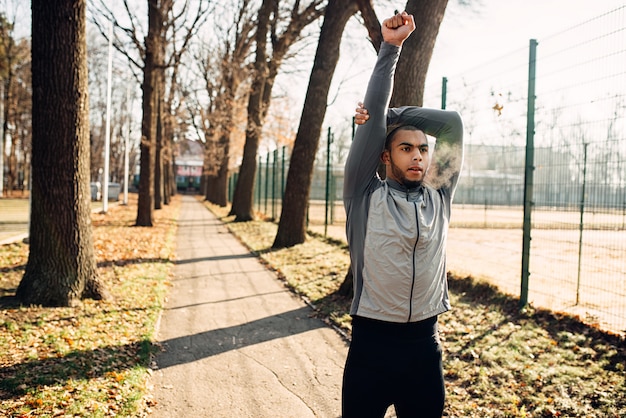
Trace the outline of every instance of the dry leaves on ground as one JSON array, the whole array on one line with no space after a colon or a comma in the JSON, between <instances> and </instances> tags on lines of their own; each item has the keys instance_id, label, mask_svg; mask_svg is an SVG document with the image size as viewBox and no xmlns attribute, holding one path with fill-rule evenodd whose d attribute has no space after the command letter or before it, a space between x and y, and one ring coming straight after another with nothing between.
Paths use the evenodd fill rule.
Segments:
<instances>
[{"instance_id":1,"label":"dry leaves on ground","mask_svg":"<svg viewBox=\"0 0 626 418\"><path fill-rule=\"evenodd\" d=\"M85 300L74 308L20 307L12 297L22 276L28 253L28 245L22 243L0 247L0 268L3 274L0 283L0 409L10 416L126 416L136 414L146 390L149 356L153 348L151 339L167 287L168 275L173 262L174 234L180 199L175 198L171 203L155 213L155 227L134 227L136 212L136 200L132 194L129 205L112 205L107 214L92 214L94 241L99 276L113 297L106 301Z\"/></svg>"}]
</instances>

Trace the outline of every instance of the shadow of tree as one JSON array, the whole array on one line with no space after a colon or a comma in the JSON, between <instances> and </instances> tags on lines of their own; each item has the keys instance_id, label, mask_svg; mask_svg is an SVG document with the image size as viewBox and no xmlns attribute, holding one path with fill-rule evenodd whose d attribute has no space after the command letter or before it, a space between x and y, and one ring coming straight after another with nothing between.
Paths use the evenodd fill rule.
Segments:
<instances>
[{"instance_id":1,"label":"shadow of tree","mask_svg":"<svg viewBox=\"0 0 626 418\"><path fill-rule=\"evenodd\" d=\"M11 273L14 272L23 272L25 269L26 264L19 264L21 265L16 265L8 267L0 267L0 273L5 274Z\"/></svg>"},{"instance_id":2,"label":"shadow of tree","mask_svg":"<svg viewBox=\"0 0 626 418\"><path fill-rule=\"evenodd\" d=\"M118 258L120 259L104 260L100 261L96 264L98 268L104 268L114 266L123 267L123 266L139 264L150 263L168 263L174 261L167 258Z\"/></svg>"},{"instance_id":3,"label":"shadow of tree","mask_svg":"<svg viewBox=\"0 0 626 418\"><path fill-rule=\"evenodd\" d=\"M9 399L22 396L44 385L63 385L70 379L76 380L97 378L113 372L121 372L142 365L147 367L150 354L156 351L156 347L148 340L144 340L124 345L115 345L89 350L77 350L62 356L31 360L13 365L0 367L0 399Z\"/></svg>"},{"instance_id":4,"label":"shadow of tree","mask_svg":"<svg viewBox=\"0 0 626 418\"><path fill-rule=\"evenodd\" d=\"M607 370L614 371L626 364L626 341L622 336L606 332L596 327L587 324L577 316L562 312L555 312L547 309L537 308L530 306L520 310L518 298L502 293L494 285L476 280L471 277L456 277L449 275L449 286L450 292L459 295L459 301L463 302L478 308L482 306L486 309L498 310L504 315L504 319L499 323L494 323L481 334L475 335L471 342L466 343L458 353L461 358L466 360L470 358L464 354L469 352L483 339L490 335L501 326L506 323L525 324L544 330L557 344L565 343L575 334L584 338L576 338L577 344L576 350L582 352L581 348L591 348L596 354L598 361L602 360L603 367ZM503 342L507 340L507 334L500 337Z\"/></svg>"}]
</instances>

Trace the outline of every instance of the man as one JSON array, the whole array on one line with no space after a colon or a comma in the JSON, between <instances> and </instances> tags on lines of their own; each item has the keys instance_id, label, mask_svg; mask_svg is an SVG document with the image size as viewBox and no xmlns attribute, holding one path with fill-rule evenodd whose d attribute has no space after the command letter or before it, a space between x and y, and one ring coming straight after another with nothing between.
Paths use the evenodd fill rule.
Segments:
<instances>
[{"instance_id":1,"label":"man","mask_svg":"<svg viewBox=\"0 0 626 418\"><path fill-rule=\"evenodd\" d=\"M354 297L351 308L352 322L352 338L344 373L342 401L343 418L383 417L388 407L393 404L398 417L441 417L445 398L440 342L437 331L437 316L450 309L446 276L445 250L451 203L461 169L463 128L460 116L455 112L414 107L388 109L395 69L402 45L415 28L414 17L403 12L383 21L382 27L383 43L364 98L364 109L357 109L358 128L346 163L344 183L344 203L347 215L346 227L354 279ZM436 167L430 167L432 150L426 135L436 137L438 162ZM382 181L376 173L380 160L386 165L386 178Z\"/></svg>"}]
</instances>

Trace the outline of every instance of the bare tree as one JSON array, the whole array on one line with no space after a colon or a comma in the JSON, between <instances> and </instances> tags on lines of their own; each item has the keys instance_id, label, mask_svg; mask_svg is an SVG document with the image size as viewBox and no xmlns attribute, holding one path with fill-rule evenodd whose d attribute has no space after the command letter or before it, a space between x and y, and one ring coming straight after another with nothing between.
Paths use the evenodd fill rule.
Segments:
<instances>
[{"instance_id":1,"label":"bare tree","mask_svg":"<svg viewBox=\"0 0 626 418\"><path fill-rule=\"evenodd\" d=\"M246 130L246 139L242 162L234 193L231 211L237 221L247 221L253 219L253 194L257 163L257 157L262 127L271 98L272 88L280 67L291 46L298 40L302 31L305 27L319 18L323 12L323 0L313 0L306 6L301 5L299 1L293 1L291 9L283 13L279 6L279 0L264 0L258 15L256 39L256 55L252 85L248 105L248 120ZM268 55L267 46L268 37L271 42L271 55ZM282 14L289 16L283 20Z\"/></svg>"},{"instance_id":2,"label":"bare tree","mask_svg":"<svg viewBox=\"0 0 626 418\"><path fill-rule=\"evenodd\" d=\"M105 297L106 293L97 277L91 225L91 208L89 200L89 124L88 87L85 28L86 0L65 0L52 3L45 0L32 0L32 42L33 123L32 196L30 231L30 252L24 275L17 290L17 296L23 303L50 306L70 306L78 299L88 297L99 299Z\"/></svg>"},{"instance_id":3,"label":"bare tree","mask_svg":"<svg viewBox=\"0 0 626 418\"><path fill-rule=\"evenodd\" d=\"M0 189L0 197L3 191L10 195L13 189L24 187L25 160L29 157L20 154L20 148L25 148L20 144L26 145L30 143L30 71L30 46L27 39L16 39L15 27L18 22L17 13L9 17L0 13L0 89L2 105L2 111L0 131ZM4 179L5 169L7 175ZM11 141L6 140L10 137ZM20 125L23 121L24 125Z\"/></svg>"},{"instance_id":4,"label":"bare tree","mask_svg":"<svg viewBox=\"0 0 626 418\"><path fill-rule=\"evenodd\" d=\"M171 138L163 137L164 132L168 136L171 120L163 122L163 115L170 114L176 91L176 81L170 83L170 91L166 89L164 69L172 68L172 80L176 80L176 70L188 48L191 41L206 18L211 2L207 0L195 2L188 0L174 4L174 0L148 0L148 31L144 39L140 25L128 0L123 0L123 6L127 13L127 24L122 23L105 1L101 0L97 8L93 13L94 22L100 29L104 36L108 36L103 23L99 19L110 20L118 30L124 34L131 44L123 44L117 37L114 42L116 49L126 56L133 69L141 71L142 83L142 126L139 191L136 226L153 226L153 211L157 205L161 203L165 190L162 186L165 172L171 172L171 168L163 168L162 156L171 155ZM159 190L159 195L155 199L155 190ZM157 135L162 135L162 140L157 140ZM158 166L159 172L155 175ZM167 125L163 131L164 123Z\"/></svg>"},{"instance_id":5,"label":"bare tree","mask_svg":"<svg viewBox=\"0 0 626 418\"><path fill-rule=\"evenodd\" d=\"M196 128L202 131L199 135L205 139L205 154L203 174L204 195L207 200L222 206L227 206L228 179L231 139L234 128L236 114L242 110L239 104L247 98L247 93L242 92L242 85L249 79L249 56L254 39L253 35L256 24L253 17L254 12L250 0L238 0L234 15L225 8L214 17L215 23L214 28L217 45L206 43L203 50L197 60L203 82L208 103L204 106L197 104L196 108L201 116Z\"/></svg>"},{"instance_id":6,"label":"bare tree","mask_svg":"<svg viewBox=\"0 0 626 418\"><path fill-rule=\"evenodd\" d=\"M273 248L289 247L305 241L306 235L306 212L313 171L313 165L318 146L322 123L326 112L326 104L331 81L339 58L339 51L342 34L348 19L358 11L358 5L355 1L335 0L329 0L326 10L314 63L310 78L299 127L290 162L278 231L273 244Z\"/></svg>"}]
</instances>

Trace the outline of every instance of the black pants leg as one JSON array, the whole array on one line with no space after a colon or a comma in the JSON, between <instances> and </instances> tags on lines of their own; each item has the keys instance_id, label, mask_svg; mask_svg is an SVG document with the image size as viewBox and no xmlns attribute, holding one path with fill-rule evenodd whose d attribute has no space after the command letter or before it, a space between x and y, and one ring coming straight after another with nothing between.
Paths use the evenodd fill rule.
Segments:
<instances>
[{"instance_id":1,"label":"black pants leg","mask_svg":"<svg viewBox=\"0 0 626 418\"><path fill-rule=\"evenodd\" d=\"M438 418L442 417L445 394L441 356L441 347L437 333L436 317L418 323L400 324L390 323L355 317L353 321L352 339L344 372L342 399L343 418L359 417L364 418L382 418L390 405L395 405L398 418L422 417L427 418Z\"/></svg>"}]
</instances>

